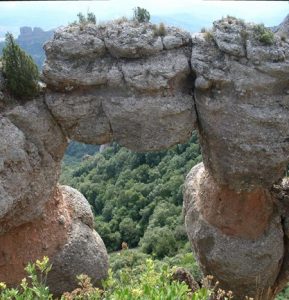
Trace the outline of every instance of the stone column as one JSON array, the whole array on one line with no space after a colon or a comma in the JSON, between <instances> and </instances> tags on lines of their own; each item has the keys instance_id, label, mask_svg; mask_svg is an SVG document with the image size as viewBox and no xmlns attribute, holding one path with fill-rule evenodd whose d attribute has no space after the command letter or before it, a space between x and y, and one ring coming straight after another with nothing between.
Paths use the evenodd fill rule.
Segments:
<instances>
[{"instance_id":1,"label":"stone column","mask_svg":"<svg viewBox=\"0 0 289 300\"><path fill-rule=\"evenodd\" d=\"M232 290L235 299L243 299L247 296L256 299L272 299L274 294L281 288L280 279L288 250L284 244L284 226L282 222L284 216L280 208L280 202L272 191L272 187L283 175L288 163L289 143L289 45L276 35L269 42L263 40L257 27L234 18L228 17L214 23L213 29L205 33L197 34L193 37L192 68L196 74L195 89L195 101L204 162L194 167L186 178L184 198L185 221L188 235L204 273L213 275L223 289Z\"/></svg>"}]
</instances>

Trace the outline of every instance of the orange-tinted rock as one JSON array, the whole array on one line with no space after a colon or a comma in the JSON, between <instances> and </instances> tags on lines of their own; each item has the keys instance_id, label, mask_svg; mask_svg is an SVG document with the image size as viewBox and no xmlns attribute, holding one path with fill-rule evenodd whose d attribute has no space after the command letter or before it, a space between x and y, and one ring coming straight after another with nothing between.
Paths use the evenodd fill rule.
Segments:
<instances>
[{"instance_id":1,"label":"orange-tinted rock","mask_svg":"<svg viewBox=\"0 0 289 300\"><path fill-rule=\"evenodd\" d=\"M47 283L55 296L60 296L63 292L70 291L76 288L76 276L80 274L86 274L91 277L94 284L99 284L101 279L103 279L107 276L108 266L108 258L106 249L100 237L93 229L93 215L87 200L78 192L70 187L60 186L55 189L53 198L48 201L41 217L33 221L19 226L0 236L0 282L5 282L10 286L17 286L26 275L24 269L28 262L34 262L44 256L48 256L52 265L52 269L49 274L47 279Z\"/></svg>"},{"instance_id":2,"label":"orange-tinted rock","mask_svg":"<svg viewBox=\"0 0 289 300\"><path fill-rule=\"evenodd\" d=\"M209 174L208 172L204 172L202 178L203 182L200 182L196 204L198 205L203 217L206 221L220 230L225 234L243 238L255 239L262 235L267 228L272 216L273 210L273 201L269 191L262 188L256 188L251 191L245 191L237 192L226 186L219 186Z\"/></svg>"},{"instance_id":3,"label":"orange-tinted rock","mask_svg":"<svg viewBox=\"0 0 289 300\"><path fill-rule=\"evenodd\" d=\"M281 219L276 210L272 210L272 205L270 201L269 192L257 189L250 193L241 193L236 197L236 193L226 188L218 187L210 177L207 171L202 163L195 166L187 176L184 188L184 203L185 221L187 233L201 267L205 275L213 275L220 283L222 289L233 291L234 299L239 300L244 300L246 296L256 299L268 300L272 298L272 291L281 268L284 253L283 234Z\"/></svg>"},{"instance_id":4,"label":"orange-tinted rock","mask_svg":"<svg viewBox=\"0 0 289 300\"><path fill-rule=\"evenodd\" d=\"M14 228L10 231L0 236L0 243L1 247L0 256L0 282L5 282L9 285L16 286L25 275L24 267L26 266L28 262L33 262L37 259L41 259L45 256L52 257L60 250L67 241L67 233L70 229L71 225L71 218L68 206L64 203L61 193L56 188L53 198L46 204L45 209L41 217L32 222L27 223ZM64 223L60 221L62 218L66 219Z\"/></svg>"}]
</instances>

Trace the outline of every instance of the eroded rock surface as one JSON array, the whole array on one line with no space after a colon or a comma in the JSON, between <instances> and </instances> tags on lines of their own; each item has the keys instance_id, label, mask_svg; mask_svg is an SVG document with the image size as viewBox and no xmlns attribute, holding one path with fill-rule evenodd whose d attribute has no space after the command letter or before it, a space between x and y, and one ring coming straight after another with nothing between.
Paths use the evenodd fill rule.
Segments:
<instances>
[{"instance_id":1,"label":"eroded rock surface","mask_svg":"<svg viewBox=\"0 0 289 300\"><path fill-rule=\"evenodd\" d=\"M197 75L195 94L196 109L197 109L204 163L214 178L221 184L227 184L236 190L253 188L257 186L270 187L277 180L282 177L288 163L289 141L289 104L289 44L275 35L273 45L265 45L258 40L258 35L253 25L244 24L238 20L230 18L215 22L210 36L206 33L197 35L193 38L192 67Z\"/></svg>"},{"instance_id":2,"label":"eroded rock surface","mask_svg":"<svg viewBox=\"0 0 289 300\"><path fill-rule=\"evenodd\" d=\"M60 169L60 162L63 156L67 142L60 128L47 110L43 102L43 99L39 98L22 106L17 106L10 110L5 111L0 117L0 192L0 233L4 233L9 229L29 221L41 214L45 204L52 195L59 177Z\"/></svg>"},{"instance_id":3,"label":"eroded rock surface","mask_svg":"<svg viewBox=\"0 0 289 300\"><path fill-rule=\"evenodd\" d=\"M273 205L268 191L243 194L227 193L227 187L221 187L216 184L204 167L202 162L191 170L186 179L184 198L185 221L188 235L205 274L213 275L220 283L221 287L226 290L232 290L236 299L243 299L247 296L256 299L271 299L266 297L271 294L282 264L284 248L283 243L283 233L280 216L272 211Z\"/></svg>"},{"instance_id":4,"label":"eroded rock surface","mask_svg":"<svg viewBox=\"0 0 289 300\"><path fill-rule=\"evenodd\" d=\"M289 45L284 38L268 33L266 41L262 38L265 28L251 24L247 24L240 20L228 17L214 23L212 31L194 35L193 41L191 66L196 75L194 95L204 163L194 167L186 179L184 195L184 208L187 232L205 274L212 274L219 281L222 288L233 291L234 299L244 300L245 296L263 300L272 299L288 280L288 263L287 218L280 206L280 201L270 187L283 176L288 163L289 105L288 89L289 83ZM285 21L281 26L283 31L287 25Z\"/></svg>"},{"instance_id":5,"label":"eroded rock surface","mask_svg":"<svg viewBox=\"0 0 289 300\"><path fill-rule=\"evenodd\" d=\"M187 140L196 125L199 129L204 161L204 165L195 166L185 181L184 208L187 232L205 274L212 274L221 283L221 287L233 291L235 299L243 300L245 296L266 300L272 299L288 280L288 218L286 205L279 205L288 198L285 185L273 185L281 178L288 163L289 138L289 44L281 34L289 31L286 19L278 28L274 37L269 32L265 40L261 35L263 28L229 17L215 23L211 32L196 34L191 38L188 33L168 26L163 37L154 25L122 21L100 25L73 25L57 30L53 39L45 45L47 58L42 76L47 86L44 96L23 105L0 106L0 245L0 279L13 284L22 276L23 263L47 254L54 264L49 283L56 294L75 288L74 276L80 273L87 273L98 283L107 273L107 257L105 248L100 238L92 229L92 216L88 204L78 192L68 187L56 188L60 164L68 139L87 143L106 144L114 140L133 150L142 151L159 150ZM17 248L17 256L11 254L12 248ZM10 267L16 276L7 273ZM17 240L24 244L18 249ZM51 236L56 232L56 238L52 241ZM31 251L23 252L30 247Z\"/></svg>"},{"instance_id":6,"label":"eroded rock surface","mask_svg":"<svg viewBox=\"0 0 289 300\"><path fill-rule=\"evenodd\" d=\"M89 25L82 28L78 26L71 26L58 30L55 34L54 39L45 45L47 57L43 72L43 78L50 90L46 94L46 103L58 122L69 137L78 141L88 143L104 144L113 140L136 151L147 151L163 149L184 141L188 139L195 125L196 119L193 99L190 94L192 87L190 64L191 36L187 33L177 29L168 27L166 37L158 36L152 24L141 24L130 22L111 23L101 26Z\"/></svg>"}]
</instances>

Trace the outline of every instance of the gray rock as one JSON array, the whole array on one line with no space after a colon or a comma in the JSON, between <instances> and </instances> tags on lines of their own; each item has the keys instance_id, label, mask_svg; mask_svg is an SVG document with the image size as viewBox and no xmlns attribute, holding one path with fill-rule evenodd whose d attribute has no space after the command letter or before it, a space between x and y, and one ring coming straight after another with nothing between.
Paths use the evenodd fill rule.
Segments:
<instances>
[{"instance_id":1,"label":"gray rock","mask_svg":"<svg viewBox=\"0 0 289 300\"><path fill-rule=\"evenodd\" d=\"M289 15L287 15L285 19L282 22L275 30L277 35L279 35L281 38L285 39L286 42L288 42L289 36Z\"/></svg>"},{"instance_id":2,"label":"gray rock","mask_svg":"<svg viewBox=\"0 0 289 300\"><path fill-rule=\"evenodd\" d=\"M65 203L68 205L72 215L73 219L78 220L79 220L84 224L93 229L94 219L94 217L90 206L87 200L86 199L80 192L73 188L68 186L60 186L59 189L61 193L64 198Z\"/></svg>"},{"instance_id":3,"label":"gray rock","mask_svg":"<svg viewBox=\"0 0 289 300\"><path fill-rule=\"evenodd\" d=\"M273 45L266 46L256 39L253 25L234 26L234 23L227 28L227 19L214 23L213 36L216 42L205 39L203 34L193 36L192 67L197 76L195 95L195 100L198 117L198 122L201 129L200 134L200 141L202 146L204 163L214 178L221 184L227 184L236 190L243 189L250 189L256 186L268 187L281 177L289 161L288 157L289 145L286 139L289 135L288 98L287 92L289 69L289 45L282 44L276 39ZM245 57L241 58L239 53L224 48L217 40L231 34L232 29L232 36L241 36L242 30L247 32L246 46L247 52ZM210 89L202 83L204 77L211 84ZM234 37L232 45L237 41ZM254 64L258 59L258 65Z\"/></svg>"},{"instance_id":4,"label":"gray rock","mask_svg":"<svg viewBox=\"0 0 289 300\"><path fill-rule=\"evenodd\" d=\"M169 147L175 144L184 142L190 137L195 124L196 118L193 108L193 102L190 96L182 95L162 97L157 96L153 97L144 96L123 98L121 97L115 97L103 102L103 108L111 123L114 138L118 143L135 151L154 151Z\"/></svg>"},{"instance_id":5,"label":"gray rock","mask_svg":"<svg viewBox=\"0 0 289 300\"><path fill-rule=\"evenodd\" d=\"M169 91L175 89L174 82L178 82L178 80L184 80L189 75L190 71L188 60L185 54L174 50L170 51L165 51L153 57L132 61L124 62L121 64L121 68L125 82L128 86L137 90L149 92L150 91L156 91L165 89Z\"/></svg>"},{"instance_id":6,"label":"gray rock","mask_svg":"<svg viewBox=\"0 0 289 300\"><path fill-rule=\"evenodd\" d=\"M213 275L220 283L220 287L224 289L233 291L234 299L242 300L247 296L256 299L270 299L269 296L279 273L283 257L284 246L283 245L283 234L280 217L275 215L271 219L268 229L256 239L247 239L225 234L219 229L209 224L200 210L201 204L201 195L203 188L202 186L207 175L202 163L193 168L186 178L184 193L184 206L186 230L204 274L209 275ZM210 199L206 199L209 205Z\"/></svg>"},{"instance_id":7,"label":"gray rock","mask_svg":"<svg viewBox=\"0 0 289 300\"><path fill-rule=\"evenodd\" d=\"M54 35L54 39L46 43L44 47L46 54L48 59L57 57L65 59L70 58L76 59L80 58L84 56L88 58L93 58L100 57L104 55L106 51L104 41L93 35L89 32L81 30L80 26L75 25L71 25L67 27L62 27L56 30Z\"/></svg>"},{"instance_id":8,"label":"gray rock","mask_svg":"<svg viewBox=\"0 0 289 300\"><path fill-rule=\"evenodd\" d=\"M64 292L71 291L77 287L77 283L76 276L82 274L88 275L92 279L92 283L100 288L102 280L107 277L108 271L108 255L104 244L97 232L92 229L93 217L92 212L88 203L84 196L74 189L66 186L61 186L60 190L63 196L64 201L72 211L70 212L72 220L72 224L68 234L68 239L66 243L52 259L52 263L53 267L48 276L47 282L54 295L59 296Z\"/></svg>"},{"instance_id":9,"label":"gray rock","mask_svg":"<svg viewBox=\"0 0 289 300\"><path fill-rule=\"evenodd\" d=\"M0 137L1 141L0 150L1 163L0 180L0 234L15 226L27 222L40 215L46 202L51 196L59 176L60 168L60 164L67 142L60 129L47 110L46 110L41 98L24 106L17 106L11 110L5 111L5 115L0 115Z\"/></svg>"},{"instance_id":10,"label":"gray rock","mask_svg":"<svg viewBox=\"0 0 289 300\"><path fill-rule=\"evenodd\" d=\"M134 150L141 151L159 150L184 141L188 139L196 123L196 118L193 101L190 92L192 88L189 51L191 39L189 34L173 27L166 27L167 35L163 39L154 32L154 27L150 24L140 24L133 22L113 22L99 26L72 26L60 29L56 33L54 39L45 46L48 57L43 72L43 79L51 90L46 92L46 102L51 112L68 137L81 142L99 144L109 143L113 138L121 144ZM90 55L92 49L90 43L86 43L85 39L89 40L94 37L104 41L107 52L104 56L100 55ZM63 41L65 46L63 50L58 50ZM168 50L163 50L163 43L166 44ZM73 42L80 36L79 44ZM76 58L74 52L78 50ZM77 50L71 50L75 46Z\"/></svg>"},{"instance_id":11,"label":"gray rock","mask_svg":"<svg viewBox=\"0 0 289 300\"><path fill-rule=\"evenodd\" d=\"M80 142L91 144L102 144L110 142L112 138L112 132L109 121L103 110L102 98L90 93L82 93L82 94L73 92L71 93L51 93L46 93L45 97L47 105L51 112L57 120L57 121L62 127L67 136L72 140L76 140Z\"/></svg>"}]
</instances>

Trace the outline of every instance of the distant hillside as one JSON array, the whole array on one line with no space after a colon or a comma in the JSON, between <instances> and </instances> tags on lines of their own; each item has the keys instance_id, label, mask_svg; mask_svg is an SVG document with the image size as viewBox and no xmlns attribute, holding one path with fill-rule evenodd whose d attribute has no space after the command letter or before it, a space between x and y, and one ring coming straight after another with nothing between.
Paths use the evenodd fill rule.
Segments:
<instances>
[{"instance_id":1,"label":"distant hillside","mask_svg":"<svg viewBox=\"0 0 289 300\"><path fill-rule=\"evenodd\" d=\"M20 28L20 34L16 40L20 47L24 49L25 51L31 55L37 65L39 69L41 69L45 58L45 56L43 48L43 44L53 36L53 30L45 31L38 27L34 27L33 29L30 27L25 26ZM0 53L2 53L2 49L4 48L5 42L0 42Z\"/></svg>"}]
</instances>

